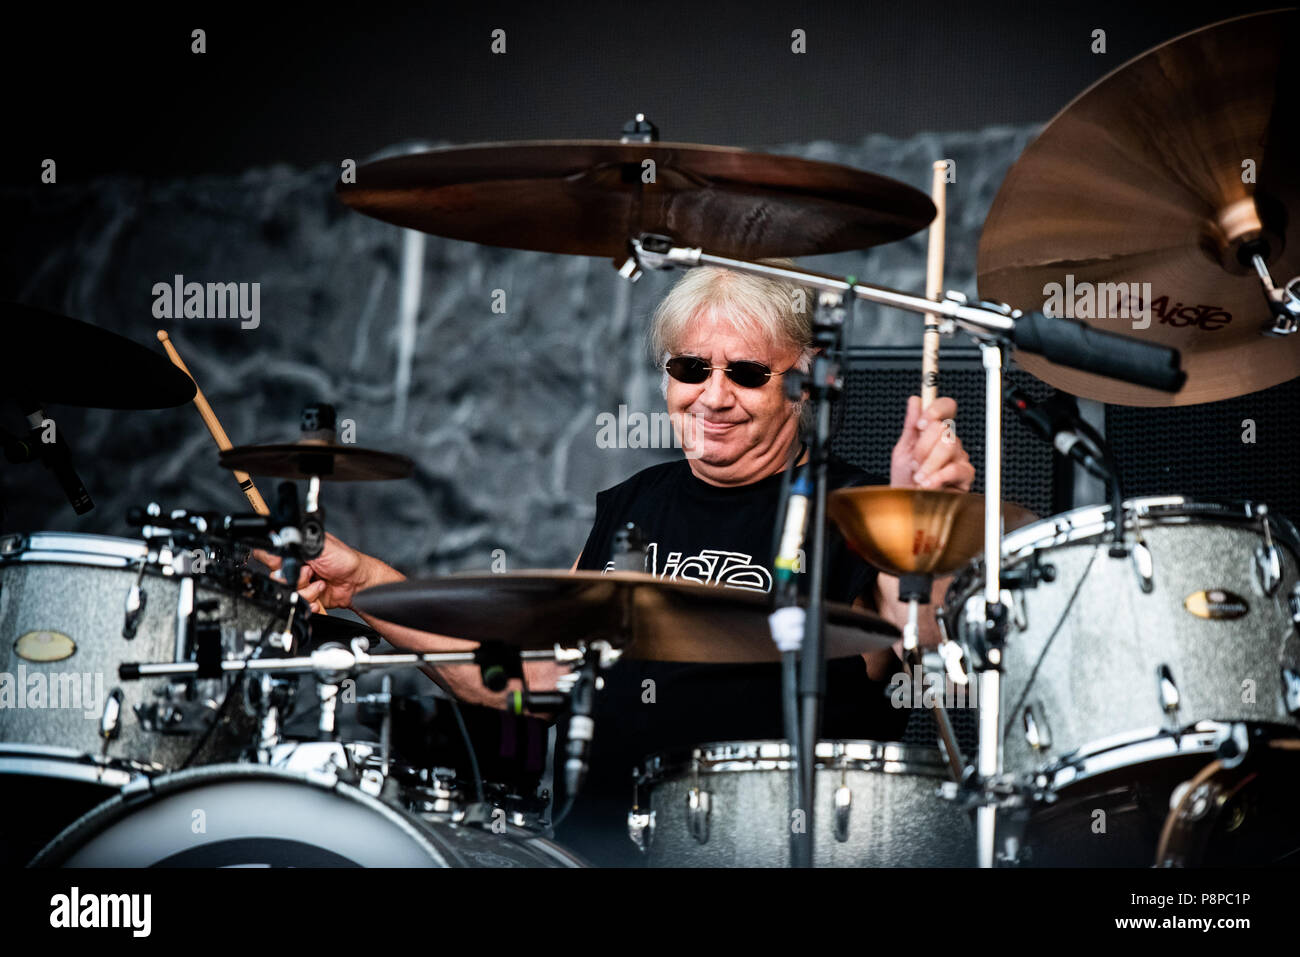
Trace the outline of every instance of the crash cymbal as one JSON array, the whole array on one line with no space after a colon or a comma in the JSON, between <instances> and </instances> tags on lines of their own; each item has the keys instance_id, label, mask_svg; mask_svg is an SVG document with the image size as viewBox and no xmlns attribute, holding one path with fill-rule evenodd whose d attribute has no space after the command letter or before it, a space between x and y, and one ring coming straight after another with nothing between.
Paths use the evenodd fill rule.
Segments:
<instances>
[{"instance_id":1,"label":"crash cymbal","mask_svg":"<svg viewBox=\"0 0 1300 957\"><path fill-rule=\"evenodd\" d=\"M630 238L650 231L719 255L746 258L808 255L866 248L900 239L927 226L936 208L922 192L892 179L839 165L722 147L662 142L590 141L506 142L439 149L375 161L357 168L355 184L338 184L339 198L351 208L387 222L442 236L496 246L625 259ZM648 161L654 161L653 182L644 182Z\"/></svg>"},{"instance_id":2,"label":"crash cymbal","mask_svg":"<svg viewBox=\"0 0 1300 957\"><path fill-rule=\"evenodd\" d=\"M180 406L194 398L196 387L192 380L173 366L167 358L131 340L88 323L18 303L2 303L0 311L0 395L35 402L105 409L159 409Z\"/></svg>"},{"instance_id":3,"label":"crash cymbal","mask_svg":"<svg viewBox=\"0 0 1300 957\"><path fill-rule=\"evenodd\" d=\"M303 441L296 443L259 445L233 447L220 454L220 464L225 468L247 472L252 475L301 480L316 476L325 481L370 481L408 478L414 473L414 463L406 456L348 445L314 441Z\"/></svg>"},{"instance_id":4,"label":"crash cymbal","mask_svg":"<svg viewBox=\"0 0 1300 957\"><path fill-rule=\"evenodd\" d=\"M979 294L1028 310L1043 310L1056 282L1074 317L1106 329L1179 348L1188 380L1178 393L1169 394L1068 369L1023 352L1016 357L1023 368L1064 391L1112 403L1142 406L1185 405L1228 398L1275 385L1300 375L1300 335L1273 339L1259 334L1270 315L1258 277L1237 258L1244 242L1261 235L1270 243L1269 269L1279 285L1300 273L1300 139L1295 124L1300 88L1284 49L1300 32L1300 14L1291 10L1244 16L1182 35L1122 66L1085 91L1052 120L1011 169L989 212L979 246ZM1138 329L1119 307L1079 314L1089 288L1101 283L1138 283L1137 296L1151 307L1150 328Z\"/></svg>"},{"instance_id":5,"label":"crash cymbal","mask_svg":"<svg viewBox=\"0 0 1300 957\"><path fill-rule=\"evenodd\" d=\"M944 490L904 489L882 486L844 488L828 495L828 514L842 532L849 547L869 563L892 575L914 574L947 575L964 566L983 551L984 495ZM1038 517L1015 503L1002 503L1003 533L1034 522Z\"/></svg>"},{"instance_id":6,"label":"crash cymbal","mask_svg":"<svg viewBox=\"0 0 1300 957\"><path fill-rule=\"evenodd\" d=\"M480 642L498 642L524 649L548 649L557 644L571 646L579 640L605 638L617 646L626 640L625 655L635 659L706 663L747 663L780 661L768 628L769 595L730 587L663 581L648 574L624 572L527 571L507 574L458 574L378 586L356 595L354 607L370 616L413 629ZM900 637L896 628L876 615L830 602L826 637L827 657L845 657L889 646Z\"/></svg>"}]
</instances>

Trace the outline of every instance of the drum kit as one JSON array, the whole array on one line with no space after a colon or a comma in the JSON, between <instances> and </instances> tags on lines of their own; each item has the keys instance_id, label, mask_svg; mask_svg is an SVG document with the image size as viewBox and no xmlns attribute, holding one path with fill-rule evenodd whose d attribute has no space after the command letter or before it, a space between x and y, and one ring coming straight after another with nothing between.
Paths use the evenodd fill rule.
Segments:
<instances>
[{"instance_id":1,"label":"drum kit","mask_svg":"<svg viewBox=\"0 0 1300 957\"><path fill-rule=\"evenodd\" d=\"M978 259L982 302L940 292L942 218L933 224L926 296L759 260L869 248L922 230L945 205L939 176L933 197L881 176L816 161L662 141L640 114L617 141L522 142L434 150L370 162L337 189L346 206L396 225L489 245L611 258L623 276L706 265L786 280L813 292L816 360L796 386L817 412L811 450L807 509L781 507L777 586L770 595L645 575L633 536L621 541L615 572L462 573L380 586L358 594L354 607L372 620L479 643L469 652L381 653L371 628L309 608L287 584L325 545L324 489L333 481L403 480L415 470L406 457L338 442L331 406L305 408L297 442L234 448L164 332L168 357L78 321L9 305L5 333L25 360L0 387L30 417L32 436L3 435L9 461L44 461L74 499L90 503L69 463L36 440L46 402L123 410L195 404L254 510L230 514L142 507L127 515L136 539L37 531L0 537L0 847L9 863L45 866L581 866L555 839L550 784L529 790L395 747L419 695L394 690L394 677L440 666L475 665L487 687L504 692L528 660L568 666L556 690L510 692L514 711L566 717L553 748L569 802L582 789L593 734L601 671L619 660L784 664L787 740L708 741L685 753L649 754L629 779L629 836L651 866L981 866L1096 863L1169 866L1300 861L1300 533L1264 503L1123 497L1105 440L1078 421L1045 423L1057 446L1110 483L1110 501L1042 519L1001 498L1002 408L1036 414L1005 398L1001 373L1009 355L1052 386L1103 402L1170 406L1239 396L1300 375L1299 150L1282 52L1298 16L1287 10L1238 18L1173 39L1102 79L1056 116L1011 170L985 224ZM867 487L829 491L825 469L844 328L858 299L926 317L925 402L935 396L937 342L960 329L979 343L986 373L984 494ZM910 680L928 688L940 735L934 747L819 738L824 661L899 643ZM877 615L825 600L821 585L831 523L862 558L897 578L910 615L901 631ZM1068 272L1076 283L1144 288L1135 337L1032 311ZM954 692L978 704L979 748L963 755L945 711ZM918 621L935 579L949 577L938 650L920 647ZM281 557L282 580L249 564L255 548ZM315 708L314 729L291 731L291 716ZM66 348L56 359L36 346L54 333ZM280 479L269 505L253 480ZM342 718L352 705L370 724L359 731ZM807 569L784 561L807 542Z\"/></svg>"}]
</instances>

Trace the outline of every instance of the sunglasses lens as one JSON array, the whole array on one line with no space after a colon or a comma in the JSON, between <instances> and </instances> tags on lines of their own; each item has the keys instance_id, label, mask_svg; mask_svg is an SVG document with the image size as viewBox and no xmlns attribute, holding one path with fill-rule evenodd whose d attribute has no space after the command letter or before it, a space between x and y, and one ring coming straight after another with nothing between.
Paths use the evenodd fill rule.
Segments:
<instances>
[{"instance_id":1,"label":"sunglasses lens","mask_svg":"<svg viewBox=\"0 0 1300 957\"><path fill-rule=\"evenodd\" d=\"M770 372L766 367L758 363L745 361L739 361L731 364L729 375L732 381L745 388L759 388L767 382Z\"/></svg>"},{"instance_id":2,"label":"sunglasses lens","mask_svg":"<svg viewBox=\"0 0 1300 957\"><path fill-rule=\"evenodd\" d=\"M711 372L709 365L702 358L691 356L674 356L666 362L665 369L670 376L681 382L689 384L700 384L707 380ZM766 383L771 373L767 367L759 363L746 361L737 361L730 366L726 373L731 381L744 388L760 388Z\"/></svg>"},{"instance_id":3,"label":"sunglasses lens","mask_svg":"<svg viewBox=\"0 0 1300 957\"><path fill-rule=\"evenodd\" d=\"M698 357L686 356L677 356L669 359L664 367L669 375L679 381L689 384L698 384L704 382L709 376L708 364Z\"/></svg>"}]
</instances>

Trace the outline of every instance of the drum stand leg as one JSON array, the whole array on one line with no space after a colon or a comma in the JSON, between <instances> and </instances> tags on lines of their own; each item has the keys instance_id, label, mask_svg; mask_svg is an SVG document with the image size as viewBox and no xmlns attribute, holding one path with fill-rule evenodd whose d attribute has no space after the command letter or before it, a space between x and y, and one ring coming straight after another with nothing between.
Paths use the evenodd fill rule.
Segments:
<instances>
[{"instance_id":1,"label":"drum stand leg","mask_svg":"<svg viewBox=\"0 0 1300 957\"><path fill-rule=\"evenodd\" d=\"M984 563L985 576L983 633L978 675L979 739L977 772L981 784L986 784L1001 774L1001 694L1000 675L1002 648L1007 618L1006 609L1001 603L1000 565L1001 561L1001 496L1003 369L1002 344L995 340L981 342L980 346L986 375ZM994 867L997 824L997 805L990 794L976 808L977 865L986 868Z\"/></svg>"}]
</instances>

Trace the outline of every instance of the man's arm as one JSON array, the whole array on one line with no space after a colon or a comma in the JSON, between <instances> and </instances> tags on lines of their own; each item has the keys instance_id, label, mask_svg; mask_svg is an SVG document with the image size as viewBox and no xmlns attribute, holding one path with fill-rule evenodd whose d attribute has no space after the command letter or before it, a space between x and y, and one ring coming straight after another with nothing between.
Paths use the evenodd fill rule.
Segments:
<instances>
[{"instance_id":1,"label":"man's arm","mask_svg":"<svg viewBox=\"0 0 1300 957\"><path fill-rule=\"evenodd\" d=\"M360 591L383 584L405 581L406 576L380 560L347 545L332 535L328 535L321 555L307 563L298 582L299 593L316 611L343 606L357 613L371 628L396 647L415 652L462 652L475 650L478 643L400 626L371 616L353 607L353 599ZM513 678L506 691L494 692L483 685L479 668L475 665L427 666L421 669L438 684L461 701L505 710L508 691L520 688L520 682ZM561 668L555 662L530 662L523 663L524 675L530 690L553 691ZM259 551L255 556L273 569L279 569L279 557Z\"/></svg>"}]
</instances>

